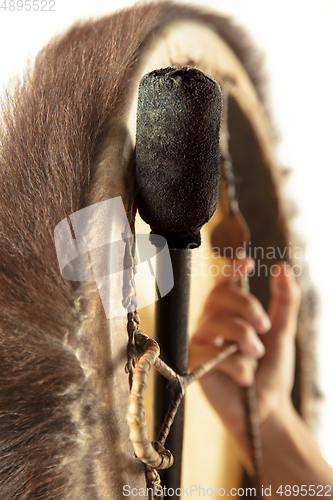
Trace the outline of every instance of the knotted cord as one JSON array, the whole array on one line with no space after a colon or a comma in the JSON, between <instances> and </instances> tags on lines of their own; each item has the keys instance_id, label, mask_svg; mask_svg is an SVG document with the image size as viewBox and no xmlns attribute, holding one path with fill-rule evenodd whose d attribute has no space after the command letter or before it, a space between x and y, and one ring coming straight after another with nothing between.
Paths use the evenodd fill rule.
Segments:
<instances>
[{"instance_id":1,"label":"knotted cord","mask_svg":"<svg viewBox=\"0 0 333 500\"><path fill-rule=\"evenodd\" d=\"M154 476L155 484L160 484L157 470L169 468L173 465L173 457L170 451L164 448L166 439L169 433L180 403L188 386L209 372L230 355L238 351L238 346L233 343L225 344L219 353L205 362L190 373L185 375L179 375L159 357L160 351L158 343L138 330L135 334L135 343L136 351L140 357L136 363L133 372L133 380L127 419L130 430L130 438L137 456L147 467L147 479ZM169 381L168 387L174 395L155 443L151 441L148 434L144 410L144 395L147 385L148 373L152 366L164 377Z\"/></svg>"}]
</instances>

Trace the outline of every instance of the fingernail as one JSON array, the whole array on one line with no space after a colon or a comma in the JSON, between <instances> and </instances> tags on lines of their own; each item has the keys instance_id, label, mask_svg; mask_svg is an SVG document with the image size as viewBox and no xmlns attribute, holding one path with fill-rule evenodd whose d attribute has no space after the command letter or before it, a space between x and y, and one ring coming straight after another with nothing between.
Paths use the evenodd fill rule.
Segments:
<instances>
[{"instance_id":1,"label":"fingernail","mask_svg":"<svg viewBox=\"0 0 333 500\"><path fill-rule=\"evenodd\" d=\"M251 355L255 357L259 356L260 358L265 352L265 348L259 338L256 338L251 348Z\"/></svg>"},{"instance_id":2,"label":"fingernail","mask_svg":"<svg viewBox=\"0 0 333 500\"><path fill-rule=\"evenodd\" d=\"M213 342L213 344L217 347L221 347L224 343L224 338L222 336L218 335L219 336L214 337Z\"/></svg>"},{"instance_id":3,"label":"fingernail","mask_svg":"<svg viewBox=\"0 0 333 500\"><path fill-rule=\"evenodd\" d=\"M254 381L254 371L252 370L247 370L249 371L245 374L241 383L242 386L247 387L251 385Z\"/></svg>"},{"instance_id":4,"label":"fingernail","mask_svg":"<svg viewBox=\"0 0 333 500\"><path fill-rule=\"evenodd\" d=\"M271 322L268 316L266 315L260 315L262 316L258 317L258 324L261 331L267 331L271 329Z\"/></svg>"},{"instance_id":5,"label":"fingernail","mask_svg":"<svg viewBox=\"0 0 333 500\"><path fill-rule=\"evenodd\" d=\"M246 269L250 268L250 270L254 269L255 265L255 263L254 259L250 258L248 260L248 265L247 263Z\"/></svg>"}]
</instances>

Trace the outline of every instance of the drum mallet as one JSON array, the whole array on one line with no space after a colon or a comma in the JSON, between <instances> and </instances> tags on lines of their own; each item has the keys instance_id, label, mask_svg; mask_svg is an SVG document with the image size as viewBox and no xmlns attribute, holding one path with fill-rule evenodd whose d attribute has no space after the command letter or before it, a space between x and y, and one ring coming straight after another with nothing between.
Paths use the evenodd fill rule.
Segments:
<instances>
[{"instance_id":1,"label":"drum mallet","mask_svg":"<svg viewBox=\"0 0 333 500\"><path fill-rule=\"evenodd\" d=\"M222 116L222 95L220 85L209 76L196 69L187 67L181 69L169 67L151 72L142 78L139 87L136 145L136 168L139 191L137 203L141 218L151 226L151 243L159 234L166 239L169 247L174 275L174 287L167 295L156 302L155 317L155 338L161 347L161 358L180 375L187 372L188 349L188 321L190 278L189 268L191 248L197 248L201 244L200 229L212 216L215 211L218 199L220 174L220 135ZM167 440L167 445L176 460L174 466L162 472L162 481L169 488L177 489L180 485L184 410L182 402ZM155 405L154 426L157 431L160 427L173 396L165 386L165 380L158 373L155 382ZM166 273L161 252L157 254L156 281L160 281ZM158 247L158 236L154 242Z\"/></svg>"}]
</instances>

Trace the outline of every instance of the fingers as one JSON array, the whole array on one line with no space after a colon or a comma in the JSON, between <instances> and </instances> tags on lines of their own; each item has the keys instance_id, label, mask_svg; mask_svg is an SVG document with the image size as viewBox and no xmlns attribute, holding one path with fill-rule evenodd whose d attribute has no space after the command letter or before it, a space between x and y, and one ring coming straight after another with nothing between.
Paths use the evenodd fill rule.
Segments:
<instances>
[{"instance_id":1,"label":"fingers","mask_svg":"<svg viewBox=\"0 0 333 500\"><path fill-rule=\"evenodd\" d=\"M259 301L252 295L243 291L236 285L241 276L253 268L252 260L248 259L240 259L232 272L224 272L207 300L198 330L192 339L190 363L192 369L217 353L224 342L236 342L240 351L219 364L217 370L229 376L237 383L244 386L249 385L253 379L253 359L260 359L266 351L266 355L260 366L264 369L264 365L275 366L278 354L286 350L291 353L290 340L295 335L297 319L300 301L300 291L290 269L285 262L278 264L279 272L275 272L270 281L271 298L268 316ZM263 337L264 345L256 333L264 333L269 331L268 335ZM283 338L290 339L284 342Z\"/></svg>"},{"instance_id":2,"label":"fingers","mask_svg":"<svg viewBox=\"0 0 333 500\"><path fill-rule=\"evenodd\" d=\"M208 297L204 310L203 319L212 314L219 314L236 315L243 318L245 320L259 333L266 333L271 327L271 322L265 310L257 298L252 295L245 292L239 287L228 288L223 286L217 285Z\"/></svg>"},{"instance_id":3,"label":"fingers","mask_svg":"<svg viewBox=\"0 0 333 500\"><path fill-rule=\"evenodd\" d=\"M248 386L253 383L255 374L254 365L253 359L242 355L239 353L235 353L228 358L217 367L217 371L218 370L224 373L229 376L239 385L244 386Z\"/></svg>"},{"instance_id":4,"label":"fingers","mask_svg":"<svg viewBox=\"0 0 333 500\"><path fill-rule=\"evenodd\" d=\"M238 282L242 276L246 276L252 272L254 268L254 263L253 259L249 258L244 258L240 259L229 260L226 264L224 264L221 270L221 274L219 277L219 284L223 286L229 286Z\"/></svg>"},{"instance_id":5,"label":"fingers","mask_svg":"<svg viewBox=\"0 0 333 500\"><path fill-rule=\"evenodd\" d=\"M290 268L286 263L281 262L277 265L281 271L274 276L271 276L270 285L271 299L268 314L272 324L272 334L280 334L285 336L289 334L294 335L296 331L296 326L301 296L300 288L298 286Z\"/></svg>"},{"instance_id":6,"label":"fingers","mask_svg":"<svg viewBox=\"0 0 333 500\"><path fill-rule=\"evenodd\" d=\"M197 332L193 337L193 340L198 343L215 345L216 347L223 345L223 342L234 342L238 345L239 349L244 355L258 359L263 356L265 349L254 328L248 322L241 318L236 316L212 315L202 322Z\"/></svg>"},{"instance_id":7,"label":"fingers","mask_svg":"<svg viewBox=\"0 0 333 500\"><path fill-rule=\"evenodd\" d=\"M206 319L207 316L214 314L219 314L236 315L241 317L247 321L259 333L266 333L271 327L271 322L266 312L257 298L241 289L241 288L235 284L239 281L241 276L246 276L247 273L253 270L254 264L252 259L238 259L224 266L222 270L221 276L217 284L210 294L206 302L203 314L202 319Z\"/></svg>"},{"instance_id":8,"label":"fingers","mask_svg":"<svg viewBox=\"0 0 333 500\"><path fill-rule=\"evenodd\" d=\"M190 368L197 366L202 362L215 355L224 342L233 342L237 344L240 352L233 355L219 365L218 370L232 377L234 381L241 385L249 385L253 379L253 359L259 359L264 355L265 349L257 334L267 332L271 326L270 320L259 301L253 296L236 285L240 278L253 270L254 264L251 259L239 259L225 265L217 284L207 299L202 317L200 321L198 330L192 339L191 347Z\"/></svg>"},{"instance_id":9,"label":"fingers","mask_svg":"<svg viewBox=\"0 0 333 500\"><path fill-rule=\"evenodd\" d=\"M260 359L264 354L265 350L262 343L253 327L243 319L236 316L229 316L213 315L206 319L201 325L196 334L192 337L190 353L190 369L193 369L211 357L215 356L224 342L237 343L240 352L232 355L218 365L217 370L228 375L239 385L246 386L252 383L254 374L253 365L253 359Z\"/></svg>"},{"instance_id":10,"label":"fingers","mask_svg":"<svg viewBox=\"0 0 333 500\"><path fill-rule=\"evenodd\" d=\"M233 354L219 364L214 370L215 371L230 376L238 385L247 386L253 382L254 375L253 358L250 358L238 352ZM191 343L189 363L189 370L191 371L198 366L207 360L215 356L220 350L213 345L200 343L193 339ZM209 371L208 376L211 375Z\"/></svg>"}]
</instances>

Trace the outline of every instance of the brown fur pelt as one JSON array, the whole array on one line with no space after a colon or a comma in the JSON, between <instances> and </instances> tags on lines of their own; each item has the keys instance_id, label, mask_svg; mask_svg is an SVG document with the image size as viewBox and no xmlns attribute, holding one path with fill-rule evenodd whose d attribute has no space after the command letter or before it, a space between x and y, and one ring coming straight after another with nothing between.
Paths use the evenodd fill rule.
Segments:
<instances>
[{"instance_id":1,"label":"brown fur pelt","mask_svg":"<svg viewBox=\"0 0 333 500\"><path fill-rule=\"evenodd\" d=\"M47 500L116 498L111 486L116 482L110 470L110 492L102 496L98 489L98 475L90 462L89 453L76 454L77 443L84 438L81 428L73 417L73 407L77 408L80 419L92 426L99 417L92 406L83 367L75 350L67 347L80 345L79 330L85 318L85 300L78 284L63 279L58 266L54 242L54 228L61 220L89 204L91 189L98 190L100 179L96 165L109 132L109 126L133 72L140 51L154 31L174 19L198 19L211 25L233 49L248 73L258 92L262 96L260 65L252 52L247 38L230 20L185 7L162 3L139 6L96 21L78 23L62 36L53 40L38 55L33 68L27 72L22 83L11 89L3 103L0 158L1 227L0 300L0 494L1 500ZM99 455L102 446L97 435L91 454ZM77 463L68 467L74 456Z\"/></svg>"}]
</instances>

